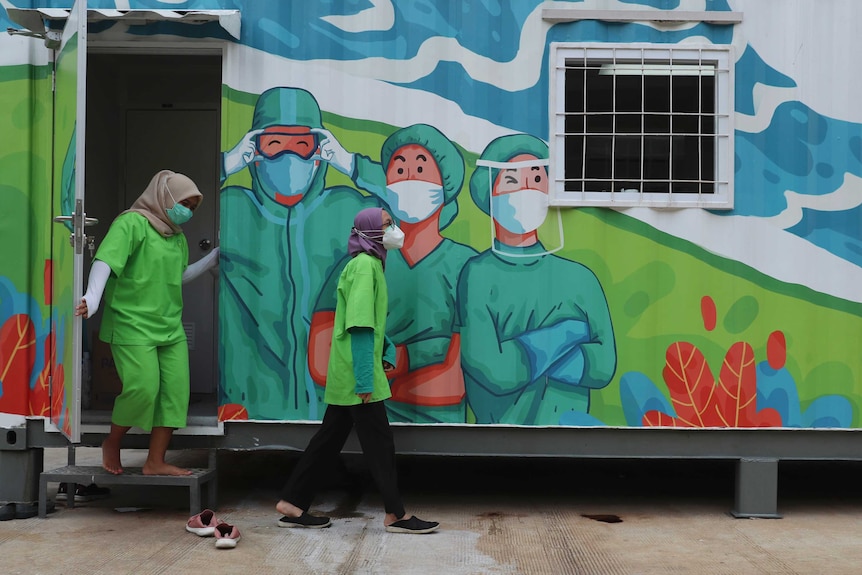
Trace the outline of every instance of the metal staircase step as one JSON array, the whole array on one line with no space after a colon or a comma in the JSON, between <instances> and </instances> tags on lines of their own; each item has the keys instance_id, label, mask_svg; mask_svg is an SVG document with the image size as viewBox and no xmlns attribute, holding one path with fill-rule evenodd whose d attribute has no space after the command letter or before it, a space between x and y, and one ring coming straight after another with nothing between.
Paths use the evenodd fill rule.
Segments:
<instances>
[{"instance_id":1,"label":"metal staircase step","mask_svg":"<svg viewBox=\"0 0 862 575\"><path fill-rule=\"evenodd\" d=\"M47 484L51 482L68 483L67 493L71 494L66 501L69 508L74 507L75 484L124 485L186 486L189 488L190 516L201 512L201 492L203 488L208 507L213 509L216 505L217 475L215 468L202 468L190 469L193 474L186 476L144 475L141 468L124 468L122 474L116 475L111 473L99 466L82 466L71 465L40 473L39 484L39 517L44 518L47 514Z\"/></svg>"}]
</instances>

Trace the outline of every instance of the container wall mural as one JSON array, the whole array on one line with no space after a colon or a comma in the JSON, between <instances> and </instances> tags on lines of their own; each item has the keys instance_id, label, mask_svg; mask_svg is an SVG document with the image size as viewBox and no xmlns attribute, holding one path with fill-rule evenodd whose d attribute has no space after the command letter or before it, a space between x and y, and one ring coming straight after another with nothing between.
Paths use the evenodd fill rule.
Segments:
<instances>
[{"instance_id":1,"label":"container wall mural","mask_svg":"<svg viewBox=\"0 0 862 575\"><path fill-rule=\"evenodd\" d=\"M241 10L241 39L233 39L218 25L91 23L90 39L191 37L223 40L220 217L218 404L221 419L314 420L321 417L338 276L345 263L348 234L357 211L375 205L390 212L405 233L405 246L385 262L390 304L387 329L398 353L388 408L391 421L417 423L645 427L860 427L862 298L862 118L852 97L835 94L837 81L852 95L859 75L846 76L861 42L850 32L834 42L832 9L795 2L710 0L434 2L367 2L89 1L89 8ZM734 208L554 207L548 193L554 188L550 54L553 45L723 46L732 54ZM51 318L50 274L59 263L51 248L51 202L61 202L61 176L51 170L52 100L50 54L39 39L0 37L0 102L9 113L0 118L0 223L4 246L0 276L0 412L43 415L50 409L42 382L45 373L62 373ZM709 11L742 15L738 24L650 22L554 21L541 17L545 8L591 10ZM0 2L3 7L63 7L63 2Z\"/></svg>"}]
</instances>

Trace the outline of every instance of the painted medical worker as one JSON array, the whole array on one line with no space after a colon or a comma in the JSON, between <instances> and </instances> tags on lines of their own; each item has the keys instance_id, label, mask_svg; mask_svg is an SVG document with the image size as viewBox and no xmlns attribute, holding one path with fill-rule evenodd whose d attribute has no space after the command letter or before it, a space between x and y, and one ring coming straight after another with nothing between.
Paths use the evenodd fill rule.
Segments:
<instances>
[{"instance_id":1,"label":"painted medical worker","mask_svg":"<svg viewBox=\"0 0 862 575\"><path fill-rule=\"evenodd\" d=\"M319 419L323 412L307 364L308 331L314 303L326 278L346 252L341 231L351 227L355 214L364 207L379 206L380 202L346 186L324 187L328 161L320 155L322 121L320 108L311 93L298 88L279 87L266 90L257 100L250 130L232 150L223 154L223 178L247 168L251 177L251 188L230 185L221 190L221 211L220 358L220 404L240 404L246 408L250 419L288 420Z\"/></svg>"},{"instance_id":2,"label":"painted medical worker","mask_svg":"<svg viewBox=\"0 0 862 575\"><path fill-rule=\"evenodd\" d=\"M398 349L398 369L391 375L392 397L386 404L392 421L428 423L465 421L464 387L460 364L460 334L453 333L457 278L467 260L477 254L474 249L441 236L440 231L449 225L457 213L456 199L464 182L464 160L455 145L438 130L430 125L416 124L396 131L388 137L382 146L379 163L359 154L352 155L348 165L331 164L350 176L358 187L383 198L405 235L404 248L390 254L387 260L390 307L386 332ZM314 380L323 384L326 374L328 343L334 318L335 300L334 281L338 278L333 273L333 279L321 293L311 327L309 359ZM337 142L329 136L326 148L336 147ZM338 150L335 157L344 158L346 153Z\"/></svg>"},{"instance_id":3,"label":"painted medical worker","mask_svg":"<svg viewBox=\"0 0 862 575\"><path fill-rule=\"evenodd\" d=\"M102 444L103 468L116 475L123 472L120 454L121 440L132 426L151 432L148 455L142 473L149 475L187 475L192 472L167 463L164 457L174 429L185 427L190 393L188 346L182 323L182 285L218 262L218 249L212 252L192 266L188 266L188 244L181 228L192 216L203 197L193 181L184 175L164 169L155 175L139 198L113 221L95 256L90 272L87 291L76 308L76 315L91 316L97 312L104 292L105 305L100 331L100 340L109 343L122 384L122 391L115 401L110 432Z\"/></svg>"},{"instance_id":4,"label":"painted medical worker","mask_svg":"<svg viewBox=\"0 0 862 575\"><path fill-rule=\"evenodd\" d=\"M526 134L499 137L486 147L470 180L471 196L478 207L491 216L494 233L492 248L468 262L458 282L458 309L462 348L461 352L467 399L477 423L555 425L571 423L573 414L588 412L591 390L605 387L615 374L616 356L611 319L603 289L590 268L549 253L538 237L538 229L548 213L549 179L547 169L548 147L542 140Z\"/></svg>"},{"instance_id":5,"label":"painted medical worker","mask_svg":"<svg viewBox=\"0 0 862 575\"><path fill-rule=\"evenodd\" d=\"M284 488L275 509L284 516L277 522L280 527L322 528L331 525L330 517L312 516L307 512L328 470L332 468L352 429L356 430L365 460L382 496L385 511L384 526L388 532L422 534L432 532L440 526L437 522L424 521L406 513L398 488L394 440L383 402L391 395L385 371L392 368L396 360L386 337L388 303L387 284L384 274L388 252L395 252L403 245L404 235L387 212L379 208L368 208L357 213L348 239L349 261L340 275L337 287L337 303L328 369L329 375L325 393L326 409L320 428L311 440Z\"/></svg>"}]
</instances>

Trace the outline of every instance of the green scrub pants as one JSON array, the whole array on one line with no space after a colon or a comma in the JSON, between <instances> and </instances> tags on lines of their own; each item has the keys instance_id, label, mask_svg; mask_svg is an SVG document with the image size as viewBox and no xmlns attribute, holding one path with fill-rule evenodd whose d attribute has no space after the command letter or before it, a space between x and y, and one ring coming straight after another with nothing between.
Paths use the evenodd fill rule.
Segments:
<instances>
[{"instance_id":1,"label":"green scrub pants","mask_svg":"<svg viewBox=\"0 0 862 575\"><path fill-rule=\"evenodd\" d=\"M115 401L112 417L112 424L125 427L139 427L148 432L154 427L182 428L186 426L190 391L188 343L184 340L177 343L159 346L111 344L112 353L122 384L122 391Z\"/></svg>"}]
</instances>

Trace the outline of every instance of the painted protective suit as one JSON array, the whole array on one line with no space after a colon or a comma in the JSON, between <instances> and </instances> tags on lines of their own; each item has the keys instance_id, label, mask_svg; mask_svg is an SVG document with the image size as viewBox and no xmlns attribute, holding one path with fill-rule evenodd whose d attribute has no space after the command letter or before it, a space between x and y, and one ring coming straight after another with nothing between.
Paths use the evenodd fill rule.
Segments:
<instances>
[{"instance_id":1,"label":"painted protective suit","mask_svg":"<svg viewBox=\"0 0 862 575\"><path fill-rule=\"evenodd\" d=\"M386 264L386 276L389 294L389 311L386 330L388 336L398 349L403 347L396 373L391 380L393 396L386 404L391 421L427 423L443 422L456 423L465 421L466 409L462 376L458 367L460 348L457 335L453 338L457 278L468 259L477 254L472 248L438 236L439 243L419 261L410 263L406 258L406 249L389 251ZM382 146L380 163L359 154L353 156L353 168L349 174L358 187L384 199L387 209L409 234L403 220L407 216L398 209L397 200L387 188L386 168L397 151L407 145L416 144L429 151L442 177L442 192L438 206L425 220L440 214L438 231L449 225L457 214L457 197L464 181L464 161L457 148L433 126L418 124L400 129L389 136ZM337 271L324 289L315 311L334 310L334 282L338 279ZM455 367L455 373L446 368L450 364Z\"/></svg>"},{"instance_id":2,"label":"painted protective suit","mask_svg":"<svg viewBox=\"0 0 862 575\"><path fill-rule=\"evenodd\" d=\"M611 380L617 363L612 326L607 303L601 286L592 271L578 263L548 254L540 242L524 247L504 245L495 238L495 247L499 253L489 250L470 260L465 267L458 284L458 328L461 334L461 356L468 404L475 415L477 423L499 423L533 425L558 425L568 412L588 412L590 389L604 388ZM540 159L548 158L547 144L536 138L524 134L500 137L487 146L480 159L502 162L527 155ZM489 168L494 182L499 169L478 166L470 180L471 196L484 213L490 213Z\"/></svg>"},{"instance_id":3,"label":"painted protective suit","mask_svg":"<svg viewBox=\"0 0 862 575\"><path fill-rule=\"evenodd\" d=\"M220 404L240 404L247 408L249 419L320 419L322 410L307 369L307 342L312 309L322 285L346 250L345 230L350 230L355 214L363 208L379 205L376 200L364 197L354 189L342 186L324 189L326 165L317 155L305 159L288 153L278 158L279 162L256 155L248 165L252 179L251 189L235 186L224 188L221 194L221 271L219 316L221 369L220 378ZM300 89L279 87L268 90L260 95L255 108L252 130L260 131L275 126L322 127L320 110L312 94Z\"/></svg>"}]
</instances>

